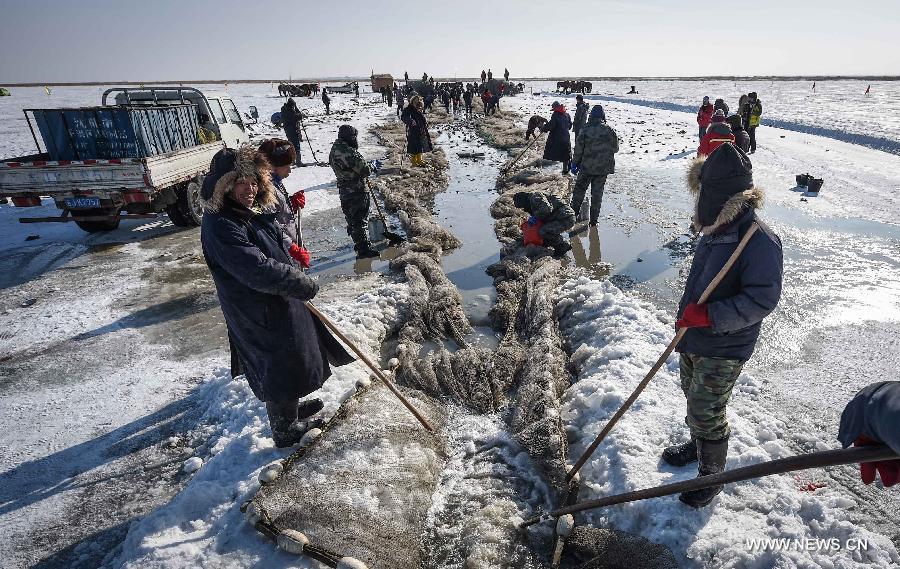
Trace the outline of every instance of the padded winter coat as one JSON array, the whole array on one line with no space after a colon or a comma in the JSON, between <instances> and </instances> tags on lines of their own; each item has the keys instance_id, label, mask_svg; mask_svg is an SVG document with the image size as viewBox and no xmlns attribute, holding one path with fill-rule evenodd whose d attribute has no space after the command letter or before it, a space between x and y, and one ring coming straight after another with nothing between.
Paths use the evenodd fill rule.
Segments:
<instances>
[{"instance_id":1,"label":"padded winter coat","mask_svg":"<svg viewBox=\"0 0 900 569\"><path fill-rule=\"evenodd\" d=\"M296 223L295 215L291 207L286 189L281 178L272 173L272 182L275 189L275 195L278 201L276 208L276 214L275 219L279 224L289 239L293 242L299 244Z\"/></svg>"},{"instance_id":2,"label":"padded winter coat","mask_svg":"<svg viewBox=\"0 0 900 569\"><path fill-rule=\"evenodd\" d=\"M690 328L676 348L678 352L710 357L746 360L752 355L759 336L762 320L775 309L781 295L783 262L781 242L777 235L757 218L754 208L758 202L751 190L733 197L723 208L723 212L740 212L732 222L726 219L731 214L720 215L710 234L704 234L698 242L678 311L680 319L687 304L697 302L705 289L735 250L740 240L753 221L759 222L760 228L752 237L737 261L718 286L707 303L709 316L712 326L707 328Z\"/></svg>"},{"instance_id":3,"label":"padded winter coat","mask_svg":"<svg viewBox=\"0 0 900 569\"><path fill-rule=\"evenodd\" d=\"M860 390L846 406L841 417L838 438L844 448L850 446L861 436L886 444L895 452L900 453L900 396L900 381L886 381L869 385Z\"/></svg>"},{"instance_id":4,"label":"padded winter coat","mask_svg":"<svg viewBox=\"0 0 900 569\"><path fill-rule=\"evenodd\" d=\"M202 249L214 281L229 333L253 393L262 401L293 399L302 397L318 389L331 374L329 363L341 366L354 360L307 307L304 301L314 296L318 285L299 269L288 253L289 243L274 218L276 214L258 214L226 197L218 211L205 213L202 220L201 239Z\"/></svg>"},{"instance_id":5,"label":"padded winter coat","mask_svg":"<svg viewBox=\"0 0 900 569\"><path fill-rule=\"evenodd\" d=\"M761 116L762 112L762 103L758 98L756 101L750 103L749 116L749 120L748 125L751 127L756 127L760 125Z\"/></svg>"},{"instance_id":6,"label":"padded winter coat","mask_svg":"<svg viewBox=\"0 0 900 569\"><path fill-rule=\"evenodd\" d=\"M577 133L583 128L585 124L587 119L587 115L590 105L587 103L580 103L576 105L576 111L573 120L573 130Z\"/></svg>"},{"instance_id":7,"label":"padded winter coat","mask_svg":"<svg viewBox=\"0 0 900 569\"><path fill-rule=\"evenodd\" d=\"M712 104L707 103L706 105L702 105L699 110L697 116L697 122L700 127L707 127L710 125L713 113L714 113L714 108Z\"/></svg>"},{"instance_id":8,"label":"padded winter coat","mask_svg":"<svg viewBox=\"0 0 900 569\"><path fill-rule=\"evenodd\" d=\"M615 155L619 150L618 137L614 130L605 122L598 120L595 122L591 121L581 130L576 138L573 160L579 166L579 170L588 175L608 175L615 172Z\"/></svg>"},{"instance_id":9,"label":"padded winter coat","mask_svg":"<svg viewBox=\"0 0 900 569\"><path fill-rule=\"evenodd\" d=\"M572 121L570 115L566 112L564 107L557 107L561 110L555 110L552 114L551 119L541 128L545 132L549 132L544 151L543 158L547 160L561 162L570 161L572 154L571 140L569 132L572 126Z\"/></svg>"},{"instance_id":10,"label":"padded winter coat","mask_svg":"<svg viewBox=\"0 0 900 569\"><path fill-rule=\"evenodd\" d=\"M751 145L749 134L742 128L738 129L732 128L732 133L734 137L734 144L746 153L750 151L750 143Z\"/></svg>"},{"instance_id":11,"label":"padded winter coat","mask_svg":"<svg viewBox=\"0 0 900 569\"><path fill-rule=\"evenodd\" d=\"M709 127L706 133L701 140L698 151L700 155L708 155L722 144L726 142L735 142L735 137L731 130L730 126L724 123L716 123Z\"/></svg>"},{"instance_id":12,"label":"padded winter coat","mask_svg":"<svg viewBox=\"0 0 900 569\"><path fill-rule=\"evenodd\" d=\"M426 117L411 105L407 105L401 114L401 120L406 124L407 144L407 153L412 154L418 154L433 151L433 146L428 129Z\"/></svg>"}]
</instances>

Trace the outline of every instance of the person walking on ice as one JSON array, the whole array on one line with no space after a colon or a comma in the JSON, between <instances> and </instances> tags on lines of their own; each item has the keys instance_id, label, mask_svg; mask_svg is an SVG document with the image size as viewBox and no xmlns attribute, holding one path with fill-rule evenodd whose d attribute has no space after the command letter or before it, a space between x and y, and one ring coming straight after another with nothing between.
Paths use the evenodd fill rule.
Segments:
<instances>
[{"instance_id":1,"label":"person walking on ice","mask_svg":"<svg viewBox=\"0 0 900 569\"><path fill-rule=\"evenodd\" d=\"M762 322L776 307L781 296L783 259L780 238L757 216L756 209L762 206L763 191L754 185L751 163L747 155L730 143L724 143L707 157L696 159L689 172L689 185L695 196L694 229L701 233L679 305L677 328L689 328L676 348L680 355L681 388L687 400L685 421L690 431L691 441L666 448L662 455L664 462L681 467L699 460L698 477L719 473L725 469L730 431L726 411L734 384L754 350L759 337ZM760 227L752 236L737 261L704 304L697 304L698 299L735 250L753 223ZM720 486L682 493L679 500L693 507L706 506L724 489Z\"/></svg>"},{"instance_id":2,"label":"person walking on ice","mask_svg":"<svg viewBox=\"0 0 900 569\"><path fill-rule=\"evenodd\" d=\"M607 176L615 172L615 155L619 150L618 137L615 131L607 124L604 109L600 104L596 104L591 110L587 124L580 132L576 139L572 163L572 169L577 176L573 190L571 207L575 212L580 211L588 186L591 186L590 223L592 227L597 225Z\"/></svg>"},{"instance_id":3,"label":"person walking on ice","mask_svg":"<svg viewBox=\"0 0 900 569\"><path fill-rule=\"evenodd\" d=\"M353 240L357 258L373 258L381 255L370 244L367 232L367 223L370 206L370 200L366 185L366 179L371 173L369 166L358 151L357 129L346 123L339 128L337 140L333 144L329 156L329 162L335 174L341 206L347 223L347 232Z\"/></svg>"}]
</instances>

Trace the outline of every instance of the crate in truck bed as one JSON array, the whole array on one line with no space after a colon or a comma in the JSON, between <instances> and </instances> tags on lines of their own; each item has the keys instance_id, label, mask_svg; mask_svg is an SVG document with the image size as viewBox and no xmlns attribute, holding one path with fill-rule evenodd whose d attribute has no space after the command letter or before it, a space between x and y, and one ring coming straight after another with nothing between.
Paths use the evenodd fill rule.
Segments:
<instances>
[{"instance_id":1,"label":"crate in truck bed","mask_svg":"<svg viewBox=\"0 0 900 569\"><path fill-rule=\"evenodd\" d=\"M25 114L31 113L38 128L51 161L67 160L141 158L164 154L195 146L199 143L197 111L192 104L157 106L110 106L61 109L27 109Z\"/></svg>"}]
</instances>

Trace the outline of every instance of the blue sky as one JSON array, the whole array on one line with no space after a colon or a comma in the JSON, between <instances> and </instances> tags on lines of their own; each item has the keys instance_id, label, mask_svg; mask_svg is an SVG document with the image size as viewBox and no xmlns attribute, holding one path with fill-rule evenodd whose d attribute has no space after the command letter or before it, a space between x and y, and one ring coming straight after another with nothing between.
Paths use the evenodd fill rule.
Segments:
<instances>
[{"instance_id":1,"label":"blue sky","mask_svg":"<svg viewBox=\"0 0 900 569\"><path fill-rule=\"evenodd\" d=\"M552 2L499 0L435 2L373 0L267 1L82 0L78 1L0 0L0 83L25 82L304 77L367 75L371 71L420 76L424 70L435 76L471 76L490 66L498 75L507 66L513 76L639 76L869 74L900 75L900 0L822 1L800 0L700 1L587 1Z\"/></svg>"}]
</instances>

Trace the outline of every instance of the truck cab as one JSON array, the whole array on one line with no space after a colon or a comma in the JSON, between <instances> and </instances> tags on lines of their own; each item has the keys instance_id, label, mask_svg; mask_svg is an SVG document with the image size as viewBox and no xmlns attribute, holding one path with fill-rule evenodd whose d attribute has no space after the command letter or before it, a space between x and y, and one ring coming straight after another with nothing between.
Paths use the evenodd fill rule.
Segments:
<instances>
[{"instance_id":1,"label":"truck cab","mask_svg":"<svg viewBox=\"0 0 900 569\"><path fill-rule=\"evenodd\" d=\"M109 104L109 96L113 95L114 105L176 105L188 103L196 107L200 125L207 130L211 131L229 148L237 148L249 142L249 135L245 124L232 98L222 93L204 93L197 89L188 87L167 87L121 88L112 88L104 92L102 103L105 106Z\"/></svg>"}]
</instances>

